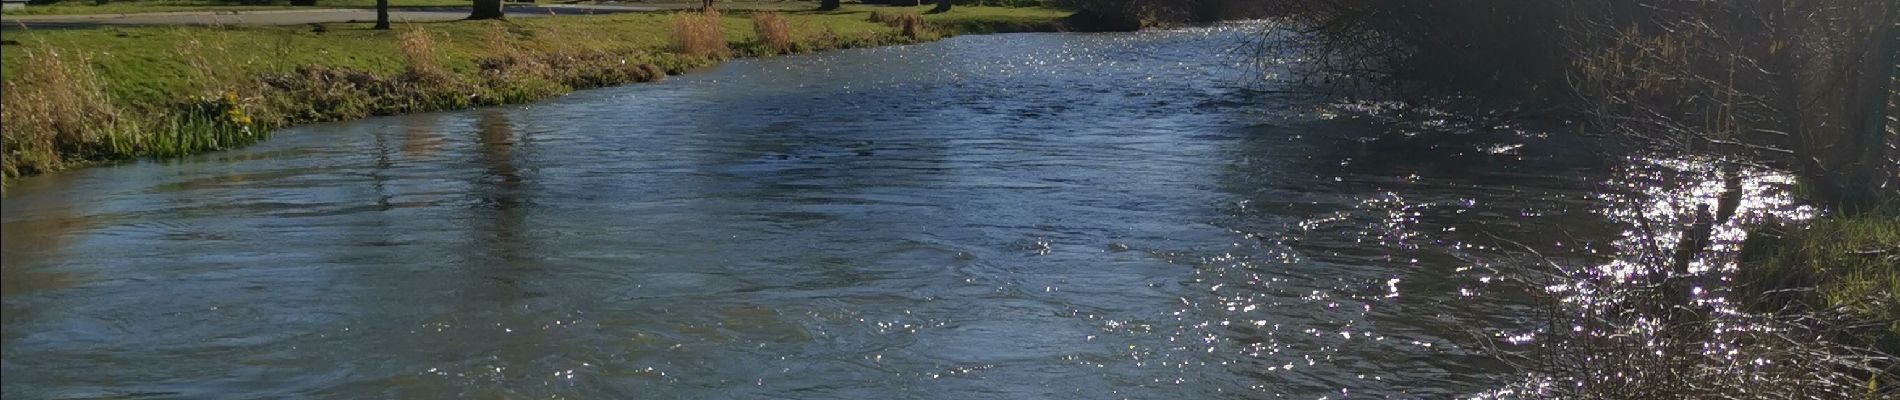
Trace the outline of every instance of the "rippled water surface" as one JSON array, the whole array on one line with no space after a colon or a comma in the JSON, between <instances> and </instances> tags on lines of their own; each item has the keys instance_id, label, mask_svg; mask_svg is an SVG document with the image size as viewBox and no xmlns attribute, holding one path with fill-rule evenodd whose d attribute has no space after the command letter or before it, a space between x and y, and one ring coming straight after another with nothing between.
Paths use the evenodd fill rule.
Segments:
<instances>
[{"instance_id":1,"label":"rippled water surface","mask_svg":"<svg viewBox=\"0 0 1900 400\"><path fill-rule=\"evenodd\" d=\"M1473 262L1502 236L1547 247L1607 247L1616 232L1592 212L1605 169L1597 159L1558 159L1512 143L1446 144L1394 149L1362 139L1376 128L1324 112L1253 78L1247 59L1231 54L1247 29L1231 27L1127 34L1039 34L962 37L924 45L743 61L657 83L591 91L529 105L296 127L251 148L176 161L139 163L30 179L7 189L4 211L4 388L6 398L444 398L1197 398L1442 397L1475 392L1498 383L1506 368L1469 344L1483 327L1510 326L1525 314L1523 287L1493 282L1504 266Z\"/></svg>"}]
</instances>

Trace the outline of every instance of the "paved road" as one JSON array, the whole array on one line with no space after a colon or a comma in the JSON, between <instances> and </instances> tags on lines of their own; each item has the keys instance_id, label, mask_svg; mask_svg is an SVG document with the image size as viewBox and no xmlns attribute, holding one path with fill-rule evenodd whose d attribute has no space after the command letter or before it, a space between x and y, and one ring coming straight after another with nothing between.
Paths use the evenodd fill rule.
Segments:
<instances>
[{"instance_id":1,"label":"paved road","mask_svg":"<svg viewBox=\"0 0 1900 400\"><path fill-rule=\"evenodd\" d=\"M0 17L0 29L14 30L24 25L28 28L79 28L109 26L166 25L294 25L315 23L360 22L375 21L374 9L309 9L302 10L220 11L126 14L22 16L12 17ZM667 6L554 5L532 6L510 6L505 9L510 18L531 17L543 17L551 14L576 15L661 11L681 8L681 6ZM398 22L407 21L415 22L455 20L466 18L470 12L470 8L444 7L440 8L414 8L391 10L391 19Z\"/></svg>"}]
</instances>

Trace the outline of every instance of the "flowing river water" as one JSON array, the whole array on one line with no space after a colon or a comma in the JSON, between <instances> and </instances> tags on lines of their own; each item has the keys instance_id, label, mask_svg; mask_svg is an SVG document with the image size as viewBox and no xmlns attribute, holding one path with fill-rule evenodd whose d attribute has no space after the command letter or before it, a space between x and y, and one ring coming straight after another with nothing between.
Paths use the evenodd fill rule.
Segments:
<instances>
[{"instance_id":1,"label":"flowing river water","mask_svg":"<svg viewBox=\"0 0 1900 400\"><path fill-rule=\"evenodd\" d=\"M659 83L594 90L531 105L299 126L249 148L171 161L138 162L23 180L7 189L4 206L4 396L11 398L1237 398L1449 397L1482 391L1510 378L1510 369L1473 343L1530 324L1535 285L1514 284L1499 238L1582 254L1614 250L1617 176L1638 158L1552 150L1575 136L1523 130L1502 139L1391 147L1367 139L1388 128L1342 116L1261 76L1241 45L1255 27L1229 26L1121 34L1022 34L961 37L929 44L733 62Z\"/></svg>"}]
</instances>

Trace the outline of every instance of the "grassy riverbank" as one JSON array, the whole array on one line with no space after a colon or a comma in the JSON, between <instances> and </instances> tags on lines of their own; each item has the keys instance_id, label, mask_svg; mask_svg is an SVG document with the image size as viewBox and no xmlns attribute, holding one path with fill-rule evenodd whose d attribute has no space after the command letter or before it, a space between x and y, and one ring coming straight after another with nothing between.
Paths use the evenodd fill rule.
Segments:
<instances>
[{"instance_id":1,"label":"grassy riverbank","mask_svg":"<svg viewBox=\"0 0 1900 400\"><path fill-rule=\"evenodd\" d=\"M222 0L150 0L112 1L102 4L87 0L77 0L33 5L16 9L4 10L1 14L12 16L37 15L127 14L174 12L287 10L321 8L375 8L375 0L319 0L318 6L291 6L289 0L260 0L252 2ZM394 7L467 7L471 3L466 0L397 0L392 2Z\"/></svg>"},{"instance_id":2,"label":"grassy riverbank","mask_svg":"<svg viewBox=\"0 0 1900 400\"><path fill-rule=\"evenodd\" d=\"M289 0L263 0L247 1L225 0L115 0L102 4L89 0L64 0L48 4L38 4L25 7L0 11L0 15L15 16L113 15L183 12L229 12L306 10L343 8L374 9L376 0L318 0L315 6L291 6ZM813 1L781 0L719 0L716 7L722 10L765 10L786 11L812 9L818 4ZM599 4L617 6L659 7L667 9L679 9L696 8L701 2L692 0L651 0L647 1L620 1L586 2L577 4ZM391 7L397 10L423 8L467 8L471 3L467 0L391 0ZM504 6L515 7L539 5L567 4L571 2L563 1L508 2Z\"/></svg>"},{"instance_id":3,"label":"grassy riverbank","mask_svg":"<svg viewBox=\"0 0 1900 400\"><path fill-rule=\"evenodd\" d=\"M1756 229L1743 247L1744 268L1739 279L1746 289L1745 298L1759 303L1763 311L1779 311L1785 307L1804 312L1823 311L1851 319L1842 325L1850 325L1849 334L1867 340L1864 344L1881 346L1885 352L1900 354L1900 201L1888 200L1882 207L1859 214L1826 218L1802 227L1767 226Z\"/></svg>"},{"instance_id":4,"label":"grassy riverbank","mask_svg":"<svg viewBox=\"0 0 1900 400\"><path fill-rule=\"evenodd\" d=\"M293 124L534 101L581 89L652 80L735 56L756 56L926 41L958 33L1056 30L1067 13L1054 9L961 7L949 13L908 18L928 8L876 7L823 12L784 12L766 18L736 11L708 18L699 14L654 13L410 24L380 32L358 23L271 27L159 27L10 31L0 34L9 43L0 55L1 133L4 137L0 168L7 178L60 170L94 162L181 155L228 148L257 140L266 130Z\"/></svg>"}]
</instances>

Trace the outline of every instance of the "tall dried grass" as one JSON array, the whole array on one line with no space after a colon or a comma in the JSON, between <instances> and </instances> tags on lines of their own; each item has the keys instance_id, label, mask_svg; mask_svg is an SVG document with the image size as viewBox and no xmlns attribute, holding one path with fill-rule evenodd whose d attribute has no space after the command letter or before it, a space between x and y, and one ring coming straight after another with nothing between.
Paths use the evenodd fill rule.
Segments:
<instances>
[{"instance_id":1,"label":"tall dried grass","mask_svg":"<svg viewBox=\"0 0 1900 400\"><path fill-rule=\"evenodd\" d=\"M6 106L0 109L0 136L5 139L0 148L0 158L5 162L0 167L7 177L59 169L66 161L66 156L96 153L120 123L123 113L112 101L92 66L91 55L82 52L66 51L43 44L13 51L22 51L24 61L19 66L19 76L0 89L0 102Z\"/></svg>"},{"instance_id":2,"label":"tall dried grass","mask_svg":"<svg viewBox=\"0 0 1900 400\"><path fill-rule=\"evenodd\" d=\"M892 14L873 11L867 17L868 22L881 23L899 29L902 36L914 41L922 41L937 38L920 15L914 13Z\"/></svg>"},{"instance_id":3,"label":"tall dried grass","mask_svg":"<svg viewBox=\"0 0 1900 400\"><path fill-rule=\"evenodd\" d=\"M896 18L896 25L900 29L901 35L914 41L921 41L933 39L936 36L931 31L921 16L914 13L906 13Z\"/></svg>"},{"instance_id":4,"label":"tall dried grass","mask_svg":"<svg viewBox=\"0 0 1900 400\"><path fill-rule=\"evenodd\" d=\"M705 58L722 58L728 55L730 51L720 24L720 18L716 10L707 12L686 12L676 13L669 22L672 35L672 50L683 55Z\"/></svg>"},{"instance_id":5,"label":"tall dried grass","mask_svg":"<svg viewBox=\"0 0 1900 400\"><path fill-rule=\"evenodd\" d=\"M497 25L490 28L487 34L486 43L489 54L489 61L481 63L484 73L544 72L548 67L539 56L529 53L510 38L511 33L502 26Z\"/></svg>"},{"instance_id":6,"label":"tall dried grass","mask_svg":"<svg viewBox=\"0 0 1900 400\"><path fill-rule=\"evenodd\" d=\"M450 78L448 72L440 63L437 45L434 36L429 32L419 27L404 31L398 38L398 49L404 60L408 74L419 79L429 81L446 80Z\"/></svg>"},{"instance_id":7,"label":"tall dried grass","mask_svg":"<svg viewBox=\"0 0 1900 400\"><path fill-rule=\"evenodd\" d=\"M191 79L188 80L195 84L201 93L206 95L219 93L229 89L216 86L222 82L229 82L234 69L227 67L233 61L229 49L223 41L216 40L219 36L208 36L214 40L208 42L199 37L194 37L178 44L177 52L190 67Z\"/></svg>"},{"instance_id":8,"label":"tall dried grass","mask_svg":"<svg viewBox=\"0 0 1900 400\"><path fill-rule=\"evenodd\" d=\"M230 147L259 139L265 133L252 118L253 102L229 88L208 89L213 92L174 105L135 113L117 106L107 91L105 83L94 70L91 54L64 50L43 43L24 49L21 75L0 87L0 147L0 178L60 170L77 162L119 159L141 156L172 156ZM220 83L203 76L195 77L193 85L211 88Z\"/></svg>"},{"instance_id":9,"label":"tall dried grass","mask_svg":"<svg viewBox=\"0 0 1900 400\"><path fill-rule=\"evenodd\" d=\"M753 26L759 42L774 54L786 53L792 50L793 43L791 30L788 22L776 12L760 12L752 15Z\"/></svg>"}]
</instances>

